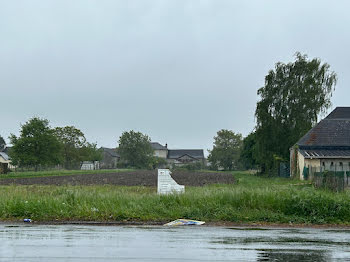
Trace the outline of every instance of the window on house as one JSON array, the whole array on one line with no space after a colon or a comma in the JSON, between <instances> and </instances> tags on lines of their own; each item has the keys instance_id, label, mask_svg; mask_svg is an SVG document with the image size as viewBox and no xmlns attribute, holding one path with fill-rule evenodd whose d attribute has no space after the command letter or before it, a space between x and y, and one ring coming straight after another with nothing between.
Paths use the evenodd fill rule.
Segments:
<instances>
[{"instance_id":1,"label":"window on house","mask_svg":"<svg viewBox=\"0 0 350 262\"><path fill-rule=\"evenodd\" d=\"M343 164L342 161L341 163L340 161L339 164L342 168Z\"/></svg>"},{"instance_id":2,"label":"window on house","mask_svg":"<svg viewBox=\"0 0 350 262\"><path fill-rule=\"evenodd\" d=\"M333 164L335 163L331 162L331 166L335 165Z\"/></svg>"},{"instance_id":3,"label":"window on house","mask_svg":"<svg viewBox=\"0 0 350 262\"><path fill-rule=\"evenodd\" d=\"M322 162L322 166L325 167L325 162Z\"/></svg>"}]
</instances>

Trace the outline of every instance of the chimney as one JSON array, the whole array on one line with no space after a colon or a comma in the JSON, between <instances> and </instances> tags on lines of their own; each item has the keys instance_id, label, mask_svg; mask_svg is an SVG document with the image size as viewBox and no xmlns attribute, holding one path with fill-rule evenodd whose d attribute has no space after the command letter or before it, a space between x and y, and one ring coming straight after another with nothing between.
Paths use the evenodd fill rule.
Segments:
<instances>
[{"instance_id":1,"label":"chimney","mask_svg":"<svg viewBox=\"0 0 350 262\"><path fill-rule=\"evenodd\" d=\"M165 146L167 149L168 146L166 142Z\"/></svg>"}]
</instances>

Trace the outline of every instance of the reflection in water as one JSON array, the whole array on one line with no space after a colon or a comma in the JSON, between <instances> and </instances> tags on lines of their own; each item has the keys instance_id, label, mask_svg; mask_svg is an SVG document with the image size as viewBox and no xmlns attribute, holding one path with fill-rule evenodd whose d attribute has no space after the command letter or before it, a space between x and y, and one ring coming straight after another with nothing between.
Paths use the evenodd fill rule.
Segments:
<instances>
[{"instance_id":1,"label":"reflection in water","mask_svg":"<svg viewBox=\"0 0 350 262\"><path fill-rule=\"evenodd\" d=\"M264 261L287 262L285 261L292 262L301 262L299 261L308 262L326 262L330 261L330 257L328 253L320 250L262 250L263 252L258 255L257 261L260 262Z\"/></svg>"},{"instance_id":2,"label":"reflection in water","mask_svg":"<svg viewBox=\"0 0 350 262\"><path fill-rule=\"evenodd\" d=\"M231 228L227 228L233 230L238 230L243 231L241 230L245 231L249 230L250 231L258 231L267 230L271 230L266 228L253 227L249 228L248 226L248 228L242 227L235 227Z\"/></svg>"},{"instance_id":3,"label":"reflection in water","mask_svg":"<svg viewBox=\"0 0 350 262\"><path fill-rule=\"evenodd\" d=\"M243 243L247 244L252 243L256 243L279 244L291 244L295 243L309 245L315 244L321 246L326 245L349 246L350 248L350 242L338 241L331 240L325 239L317 239L301 237L292 237L294 238L286 237L251 237L241 238L233 237L235 238L229 237L222 237L224 238L219 238L211 241L211 243L218 244L224 244L229 245Z\"/></svg>"}]
</instances>

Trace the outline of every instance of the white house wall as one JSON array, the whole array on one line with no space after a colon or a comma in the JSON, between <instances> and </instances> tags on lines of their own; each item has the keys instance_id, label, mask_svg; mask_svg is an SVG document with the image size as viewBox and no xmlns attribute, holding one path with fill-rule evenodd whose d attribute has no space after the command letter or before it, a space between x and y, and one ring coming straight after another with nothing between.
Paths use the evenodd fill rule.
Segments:
<instances>
[{"instance_id":1,"label":"white house wall","mask_svg":"<svg viewBox=\"0 0 350 262\"><path fill-rule=\"evenodd\" d=\"M298 150L297 156L298 160L297 158L298 164L299 174L299 178L300 180L304 180L303 174L303 170L305 165L304 158L304 157Z\"/></svg>"},{"instance_id":2,"label":"white house wall","mask_svg":"<svg viewBox=\"0 0 350 262\"><path fill-rule=\"evenodd\" d=\"M299 178L304 181L303 173L304 167L312 168L316 171L326 170L345 171L349 171L350 169L350 158L337 158L331 159L333 158L319 159L312 159L304 158L304 157L299 151L298 154L298 162Z\"/></svg>"},{"instance_id":3,"label":"white house wall","mask_svg":"<svg viewBox=\"0 0 350 262\"><path fill-rule=\"evenodd\" d=\"M167 157L167 150L154 150L154 156L166 159Z\"/></svg>"}]
</instances>

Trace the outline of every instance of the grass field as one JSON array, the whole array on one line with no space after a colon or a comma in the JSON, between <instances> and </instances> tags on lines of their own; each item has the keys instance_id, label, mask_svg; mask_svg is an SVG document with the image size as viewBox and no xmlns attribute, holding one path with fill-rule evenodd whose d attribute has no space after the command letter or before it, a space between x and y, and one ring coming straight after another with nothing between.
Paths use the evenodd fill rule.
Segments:
<instances>
[{"instance_id":1,"label":"grass field","mask_svg":"<svg viewBox=\"0 0 350 262\"><path fill-rule=\"evenodd\" d=\"M11 178L23 178L38 177L59 176L65 176L77 174L85 174L90 173L88 174L101 173L113 173L127 171L132 171L132 169L102 169L100 170L87 170L89 171L83 170L61 170L45 171L41 171L33 172L35 171L23 172L11 172L6 174L2 174L0 175L0 179Z\"/></svg>"},{"instance_id":2,"label":"grass field","mask_svg":"<svg viewBox=\"0 0 350 262\"><path fill-rule=\"evenodd\" d=\"M24 218L30 218L37 221L63 221L72 220L95 221L168 221L179 218L187 218L208 221L224 221L248 223L254 222L267 223L350 224L350 196L349 192L337 193L314 189L311 185L301 181L277 178L263 178L242 172L235 172L234 175L239 183L232 185L213 185L201 187L186 187L186 193L181 195L158 196L154 187L90 186L19 186L13 185L0 187L0 220L20 220Z\"/></svg>"}]
</instances>

